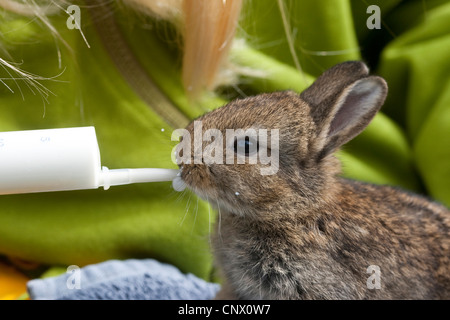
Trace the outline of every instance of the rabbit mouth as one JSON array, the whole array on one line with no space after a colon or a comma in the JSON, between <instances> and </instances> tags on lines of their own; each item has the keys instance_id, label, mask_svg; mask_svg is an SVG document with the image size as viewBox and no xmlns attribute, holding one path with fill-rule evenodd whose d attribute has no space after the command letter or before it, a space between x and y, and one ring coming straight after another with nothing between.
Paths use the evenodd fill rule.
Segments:
<instances>
[{"instance_id":1,"label":"rabbit mouth","mask_svg":"<svg viewBox=\"0 0 450 320\"><path fill-rule=\"evenodd\" d=\"M213 192L213 188L210 187L208 181L208 171L205 165L181 165L179 174L177 176L173 181L173 188L178 191L182 191L186 188L190 189L200 197L208 201L209 199L214 198Z\"/></svg>"},{"instance_id":2,"label":"rabbit mouth","mask_svg":"<svg viewBox=\"0 0 450 320\"><path fill-rule=\"evenodd\" d=\"M179 174L173 181L173 186L175 190L182 191L187 188L194 192L198 196L202 199L208 202L215 208L220 210L221 209L225 212L231 212L240 215L242 203L239 206L238 201L241 196L239 192L233 192L232 200L227 198L229 197L223 195L219 196L218 191L215 186L213 186L211 181L214 175L206 165L194 165L190 164L188 165L181 165Z\"/></svg>"},{"instance_id":3,"label":"rabbit mouth","mask_svg":"<svg viewBox=\"0 0 450 320\"><path fill-rule=\"evenodd\" d=\"M173 186L175 190L182 191L187 188L194 192L197 196L211 204L213 208L238 215L242 215L243 208L245 209L243 205L245 201L241 200L242 196L239 191L233 191L231 195L225 195L229 192L224 192L220 194L219 186L214 186L214 174L210 167L203 164L198 165L192 164L187 165L185 164L180 166L180 171L178 176L173 181Z\"/></svg>"}]
</instances>

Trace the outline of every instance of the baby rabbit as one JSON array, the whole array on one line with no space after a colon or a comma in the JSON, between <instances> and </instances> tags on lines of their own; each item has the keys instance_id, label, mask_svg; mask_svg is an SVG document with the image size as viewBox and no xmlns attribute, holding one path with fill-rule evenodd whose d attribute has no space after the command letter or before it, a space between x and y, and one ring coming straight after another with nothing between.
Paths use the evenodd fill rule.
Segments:
<instances>
[{"instance_id":1,"label":"baby rabbit","mask_svg":"<svg viewBox=\"0 0 450 320\"><path fill-rule=\"evenodd\" d=\"M387 94L387 85L382 78L368 75L368 69L363 62L345 62L326 71L308 88L300 94L290 91L269 93L234 101L199 118L187 127L183 139L190 139L189 149L178 155L182 181L200 197L210 202L219 212L213 243L215 261L225 281L217 299L450 299L450 210L421 196L387 186L380 186L340 178L340 164L333 154L337 149L363 131L381 107ZM251 162L251 156L263 150L278 157L275 169L262 174L269 164L260 160ZM234 135L232 141L223 141L217 131L228 138L229 129L252 129L266 133L255 138L248 135ZM200 123L202 132L197 132Z\"/></svg>"}]
</instances>

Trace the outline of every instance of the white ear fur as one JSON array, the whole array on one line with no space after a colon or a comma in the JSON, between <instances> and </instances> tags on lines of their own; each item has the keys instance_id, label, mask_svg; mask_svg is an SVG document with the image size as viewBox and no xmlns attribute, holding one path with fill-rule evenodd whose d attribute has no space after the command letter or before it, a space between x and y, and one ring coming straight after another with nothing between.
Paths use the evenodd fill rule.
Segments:
<instances>
[{"instance_id":1,"label":"white ear fur","mask_svg":"<svg viewBox=\"0 0 450 320\"><path fill-rule=\"evenodd\" d=\"M387 86L385 81L379 77L373 76L360 79L345 88L331 109L327 123L323 128L324 132L320 135L324 139L323 144L324 146L321 152L321 157L325 156L350 140L363 131L370 122L381 107L385 99L387 92Z\"/></svg>"}]
</instances>

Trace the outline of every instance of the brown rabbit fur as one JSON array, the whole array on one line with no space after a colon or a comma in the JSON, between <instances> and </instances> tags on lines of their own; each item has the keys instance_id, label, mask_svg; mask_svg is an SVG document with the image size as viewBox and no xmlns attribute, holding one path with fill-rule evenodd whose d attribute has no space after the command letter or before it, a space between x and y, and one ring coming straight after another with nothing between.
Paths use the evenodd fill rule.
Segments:
<instances>
[{"instance_id":1,"label":"brown rabbit fur","mask_svg":"<svg viewBox=\"0 0 450 320\"><path fill-rule=\"evenodd\" d=\"M254 128L279 129L279 170L273 175L261 175L259 170L264 164L205 164L181 163L182 172L181 177L188 187L212 204L219 211L213 245L215 259L224 279L224 285L216 298L259 299L450 299L450 213L448 209L423 197L388 186L379 186L340 178L340 164L333 154L338 148L361 132L370 122L382 105L387 93L387 85L382 78L368 75L368 68L361 62L345 62L328 70L300 95L292 91L269 93L234 101L197 119L202 121L203 131L212 128L221 129ZM372 265L378 266L381 288L369 288L367 268ZM194 129L191 123L186 129L192 133Z\"/></svg>"}]
</instances>

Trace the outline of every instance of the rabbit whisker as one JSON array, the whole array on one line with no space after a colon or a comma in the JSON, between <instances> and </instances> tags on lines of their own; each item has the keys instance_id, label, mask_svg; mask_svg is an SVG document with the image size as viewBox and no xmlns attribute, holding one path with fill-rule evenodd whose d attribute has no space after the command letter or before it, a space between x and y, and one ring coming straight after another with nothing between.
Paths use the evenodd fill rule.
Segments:
<instances>
[{"instance_id":1,"label":"rabbit whisker","mask_svg":"<svg viewBox=\"0 0 450 320\"><path fill-rule=\"evenodd\" d=\"M198 211L199 198L197 197L196 196L197 202L196 200L195 212L194 219L191 231L191 235L192 235L194 230L195 224L197 219Z\"/></svg>"},{"instance_id":2,"label":"rabbit whisker","mask_svg":"<svg viewBox=\"0 0 450 320\"><path fill-rule=\"evenodd\" d=\"M221 212L220 207L218 201L219 200L216 200L217 204L218 212L218 233L221 243L223 243L223 240L221 232Z\"/></svg>"},{"instance_id":3,"label":"rabbit whisker","mask_svg":"<svg viewBox=\"0 0 450 320\"><path fill-rule=\"evenodd\" d=\"M182 226L186 218L190 208L190 206L192 194L190 194L186 205L185 213L180 223L180 226Z\"/></svg>"}]
</instances>

